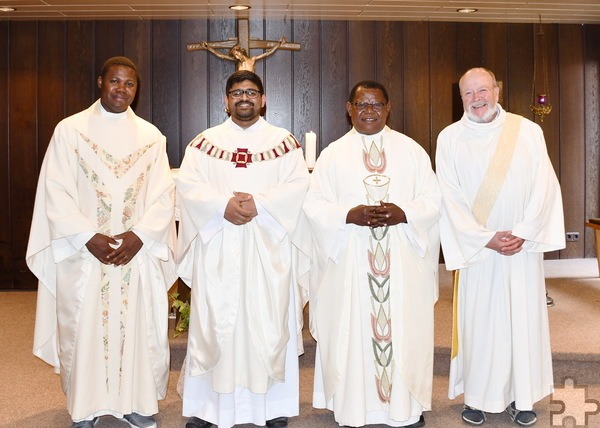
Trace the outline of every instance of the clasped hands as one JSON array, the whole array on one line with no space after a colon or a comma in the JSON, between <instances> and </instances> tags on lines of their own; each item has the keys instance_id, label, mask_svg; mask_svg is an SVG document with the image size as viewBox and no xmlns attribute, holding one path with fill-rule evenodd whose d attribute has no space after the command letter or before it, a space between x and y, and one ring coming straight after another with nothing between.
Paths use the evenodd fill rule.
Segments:
<instances>
[{"instance_id":1,"label":"clasped hands","mask_svg":"<svg viewBox=\"0 0 600 428\"><path fill-rule=\"evenodd\" d=\"M381 202L380 205L359 205L349 210L346 219L346 223L350 223L362 226L367 226L372 228L390 226L408 222L407 221L405 213L401 208L394 204Z\"/></svg>"},{"instance_id":2,"label":"clasped hands","mask_svg":"<svg viewBox=\"0 0 600 428\"><path fill-rule=\"evenodd\" d=\"M129 263L142 247L143 243L139 237L132 231L128 231L114 236L110 236L97 233L85 244L88 249L102 264L110 264L116 266L120 266Z\"/></svg>"},{"instance_id":3,"label":"clasped hands","mask_svg":"<svg viewBox=\"0 0 600 428\"><path fill-rule=\"evenodd\" d=\"M512 235L512 231L497 231L494 236L488 243L485 247L495 251L502 255L509 256L519 253L522 249L525 240L516 236Z\"/></svg>"},{"instance_id":4,"label":"clasped hands","mask_svg":"<svg viewBox=\"0 0 600 428\"><path fill-rule=\"evenodd\" d=\"M224 217L226 220L236 225L243 225L249 222L258 215L256 206L252 194L241 192L234 192L234 196L230 198L225 210Z\"/></svg>"}]
</instances>

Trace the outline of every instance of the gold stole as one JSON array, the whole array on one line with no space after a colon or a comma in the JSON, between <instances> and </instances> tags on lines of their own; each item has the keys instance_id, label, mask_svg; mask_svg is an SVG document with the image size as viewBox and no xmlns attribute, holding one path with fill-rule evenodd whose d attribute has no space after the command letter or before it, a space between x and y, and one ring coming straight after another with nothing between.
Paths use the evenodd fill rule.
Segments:
<instances>
[{"instance_id":1,"label":"gold stole","mask_svg":"<svg viewBox=\"0 0 600 428\"><path fill-rule=\"evenodd\" d=\"M502 187L513 156L522 117L511 113L507 113L501 134L494 153L474 201L472 209L473 214L479 224L485 226L488 218ZM457 326L459 270L454 271L453 310L453 319L452 342L451 359L456 357L458 353L458 333Z\"/></svg>"}]
</instances>

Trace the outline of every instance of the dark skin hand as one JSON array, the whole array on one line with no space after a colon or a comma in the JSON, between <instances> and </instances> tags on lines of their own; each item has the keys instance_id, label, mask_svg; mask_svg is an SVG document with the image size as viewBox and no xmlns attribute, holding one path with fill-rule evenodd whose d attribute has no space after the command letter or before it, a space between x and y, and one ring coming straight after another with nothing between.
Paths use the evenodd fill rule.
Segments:
<instances>
[{"instance_id":1,"label":"dark skin hand","mask_svg":"<svg viewBox=\"0 0 600 428\"><path fill-rule=\"evenodd\" d=\"M240 192L234 192L234 196L229 201L225 209L224 218L228 221L236 225L243 225L251 221L258 214L254 200L251 194Z\"/></svg>"},{"instance_id":2,"label":"dark skin hand","mask_svg":"<svg viewBox=\"0 0 600 428\"><path fill-rule=\"evenodd\" d=\"M346 219L346 223L350 223L362 226L374 227L391 226L407 222L405 213L401 208L394 204L381 202L382 203L378 206L359 205L349 210Z\"/></svg>"},{"instance_id":3,"label":"dark skin hand","mask_svg":"<svg viewBox=\"0 0 600 428\"><path fill-rule=\"evenodd\" d=\"M115 266L121 266L129 263L142 247L143 243L139 237L132 231L128 231L113 237L97 233L85 244L88 249L102 264L111 264ZM122 240L121 245L117 248L113 248L120 244L118 240Z\"/></svg>"},{"instance_id":4,"label":"dark skin hand","mask_svg":"<svg viewBox=\"0 0 600 428\"><path fill-rule=\"evenodd\" d=\"M516 254L520 252L525 241L524 239L512 235L512 231L498 231L494 236L488 243L486 247L495 251L502 255L509 256Z\"/></svg>"}]
</instances>

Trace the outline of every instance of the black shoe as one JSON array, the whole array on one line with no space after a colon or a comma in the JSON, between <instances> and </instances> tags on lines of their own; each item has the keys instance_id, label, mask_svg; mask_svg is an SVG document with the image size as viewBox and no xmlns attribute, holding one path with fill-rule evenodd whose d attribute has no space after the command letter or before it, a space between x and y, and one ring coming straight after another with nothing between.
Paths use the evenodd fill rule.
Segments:
<instances>
[{"instance_id":1,"label":"black shoe","mask_svg":"<svg viewBox=\"0 0 600 428\"><path fill-rule=\"evenodd\" d=\"M424 417L425 416L421 415L418 421L410 425L403 427L406 428L417 428L425 426L425 422Z\"/></svg>"},{"instance_id":2,"label":"black shoe","mask_svg":"<svg viewBox=\"0 0 600 428\"><path fill-rule=\"evenodd\" d=\"M188 421L185 426L185 428L212 428L213 424L209 422L196 417L191 417Z\"/></svg>"},{"instance_id":3,"label":"black shoe","mask_svg":"<svg viewBox=\"0 0 600 428\"><path fill-rule=\"evenodd\" d=\"M462 419L466 422L472 425L482 425L486 420L486 416L484 412L478 409L465 405L462 412Z\"/></svg>"},{"instance_id":4,"label":"black shoe","mask_svg":"<svg viewBox=\"0 0 600 428\"><path fill-rule=\"evenodd\" d=\"M266 421L266 426L272 428L283 428L288 426L288 418L286 417L279 417Z\"/></svg>"}]
</instances>

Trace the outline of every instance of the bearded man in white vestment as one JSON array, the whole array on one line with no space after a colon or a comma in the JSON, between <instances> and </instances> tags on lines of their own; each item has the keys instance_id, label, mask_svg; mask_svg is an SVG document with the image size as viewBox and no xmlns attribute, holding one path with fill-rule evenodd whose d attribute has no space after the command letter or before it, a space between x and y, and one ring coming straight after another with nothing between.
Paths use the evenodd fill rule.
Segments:
<instances>
[{"instance_id":1,"label":"bearded man in white vestment","mask_svg":"<svg viewBox=\"0 0 600 428\"><path fill-rule=\"evenodd\" d=\"M191 288L191 309L186 363L182 369L183 383L183 415L189 417L186 428L209 427L213 425L223 428L245 423L275 427L287 426L287 418L299 415L298 344L302 303L296 285L301 266L308 271L308 259L303 257L296 246L294 236L309 178L300 145L289 131L267 123L260 114L266 102L262 82L254 72L240 70L230 76L225 87L225 102L230 116L224 123L201 132L188 146L176 181L181 214L178 247L178 273Z\"/></svg>"},{"instance_id":2,"label":"bearded man in white vestment","mask_svg":"<svg viewBox=\"0 0 600 428\"><path fill-rule=\"evenodd\" d=\"M26 259L29 267L39 280L34 346L34 354L55 367L67 398L67 407L76 428L92 427L103 414L121 418L133 427L155 427L154 414L159 413L157 400L165 398L169 370L168 325L168 289L176 280L174 260L175 235L174 210L174 186L166 153L166 139L156 127L135 115L130 106L135 97L138 83L137 68L127 57L114 57L105 62L97 81L102 96L90 108L60 121L49 144L41 169Z\"/></svg>"},{"instance_id":3,"label":"bearded man in white vestment","mask_svg":"<svg viewBox=\"0 0 600 428\"><path fill-rule=\"evenodd\" d=\"M449 389L450 399L464 394L463 420L474 425L485 423L485 412L499 413L506 410L514 422L524 426L534 424L537 418L533 409L534 403L553 392L553 377L542 253L565 248L565 238L561 194L557 178L548 156L542 130L538 125L522 117L508 113L498 104L499 88L492 71L476 67L464 74L459 83L464 110L462 119L446 128L439 134L436 159L437 173L443 196L443 207L440 225L442 247L447 270L459 269L455 292L456 315Z\"/></svg>"},{"instance_id":4,"label":"bearded man in white vestment","mask_svg":"<svg viewBox=\"0 0 600 428\"><path fill-rule=\"evenodd\" d=\"M311 228L317 254L318 273L310 288L310 330L317 342L313 403L314 407L332 409L336 422L345 426L362 426L372 424L419 427L424 425L423 410L431 410L433 367L433 309L437 297L439 244L438 221L440 213L441 195L429 156L420 145L408 137L389 128L386 123L391 106L385 87L376 81L361 81L352 88L346 107L354 128L324 149L315 165L303 209Z\"/></svg>"}]
</instances>

